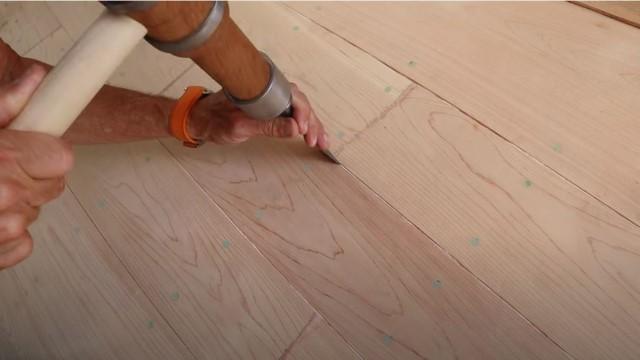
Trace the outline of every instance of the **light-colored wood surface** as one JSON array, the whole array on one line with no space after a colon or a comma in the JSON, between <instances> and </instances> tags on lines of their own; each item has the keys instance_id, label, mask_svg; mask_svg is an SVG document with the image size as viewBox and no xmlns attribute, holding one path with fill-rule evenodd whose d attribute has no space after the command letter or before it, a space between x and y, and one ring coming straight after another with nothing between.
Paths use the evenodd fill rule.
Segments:
<instances>
[{"instance_id":1,"label":"light-colored wood surface","mask_svg":"<svg viewBox=\"0 0 640 360\"><path fill-rule=\"evenodd\" d=\"M583 6L592 10L628 24L640 28L640 2L636 1L575 1L576 4Z\"/></svg>"},{"instance_id":2,"label":"light-colored wood surface","mask_svg":"<svg viewBox=\"0 0 640 360\"><path fill-rule=\"evenodd\" d=\"M345 170L297 142L256 141L252 144L232 147L207 146L197 152L190 151L170 139L165 144L185 168L264 254L323 316L367 359L480 358L563 358L563 352L454 261L445 255L432 241L385 204Z\"/></svg>"},{"instance_id":3,"label":"light-colored wood surface","mask_svg":"<svg viewBox=\"0 0 640 360\"><path fill-rule=\"evenodd\" d=\"M197 358L253 358L256 353L268 358L278 357L298 335L313 315L312 309L203 192L156 140L137 144L87 147L80 148L77 157L77 168L69 179L70 186L124 265L136 280L141 289L161 312Z\"/></svg>"},{"instance_id":4,"label":"light-colored wood surface","mask_svg":"<svg viewBox=\"0 0 640 360\"><path fill-rule=\"evenodd\" d=\"M640 351L637 335L640 331L640 229L596 201L479 124L421 88L416 88L396 107L357 140L349 144L341 155L345 166L404 215L476 276L575 358L604 358L636 359Z\"/></svg>"},{"instance_id":5,"label":"light-colored wood surface","mask_svg":"<svg viewBox=\"0 0 640 360\"><path fill-rule=\"evenodd\" d=\"M640 145L637 139L640 134L640 64L637 45L640 41L640 30L575 5L563 2L523 3L408 3L401 6L390 3L363 4L342 2L333 4L291 3L287 4L356 45L462 110L636 223L640 224Z\"/></svg>"},{"instance_id":6,"label":"light-colored wood surface","mask_svg":"<svg viewBox=\"0 0 640 360\"><path fill-rule=\"evenodd\" d=\"M329 128L334 148L346 167L335 166L297 141L285 142L262 140L239 146L184 149L171 139L126 145L77 148L78 162L65 197L47 210L35 228L37 253L23 266L0 274L0 358L285 358L289 359L488 358L637 358L640 304L638 228L598 201L602 201L634 221L637 188L628 185L637 172L633 99L640 83L633 47L638 37L625 25L571 4L310 4L232 4L232 15L253 41L306 93ZM0 35L23 52L54 64L102 8L97 3L0 4ZM109 83L175 97L190 83L217 87L191 61L171 57L143 44L121 66ZM434 90L478 120L473 120L428 93L404 75ZM556 174L554 170L584 188L597 200Z\"/></svg>"},{"instance_id":7,"label":"light-colored wood surface","mask_svg":"<svg viewBox=\"0 0 640 360\"><path fill-rule=\"evenodd\" d=\"M46 206L39 221L30 229L36 244L33 255L20 266L0 272L0 360L28 359L119 359L126 358L147 359L170 358L191 359L190 352L163 317L143 293L136 282L127 271L72 194L67 190L58 201Z\"/></svg>"},{"instance_id":8,"label":"light-colored wood surface","mask_svg":"<svg viewBox=\"0 0 640 360\"><path fill-rule=\"evenodd\" d=\"M61 27L56 18L42 3L22 2L18 3L6 2L0 4L0 37L6 42L10 44L19 54L25 54L35 46L43 39Z\"/></svg>"},{"instance_id":9,"label":"light-colored wood surface","mask_svg":"<svg viewBox=\"0 0 640 360\"><path fill-rule=\"evenodd\" d=\"M318 360L333 359L362 359L352 348L336 346L333 344L339 344L344 342L335 331L328 324L328 323L319 316L314 316L306 326L295 341L289 347L281 357L281 359Z\"/></svg>"}]
</instances>

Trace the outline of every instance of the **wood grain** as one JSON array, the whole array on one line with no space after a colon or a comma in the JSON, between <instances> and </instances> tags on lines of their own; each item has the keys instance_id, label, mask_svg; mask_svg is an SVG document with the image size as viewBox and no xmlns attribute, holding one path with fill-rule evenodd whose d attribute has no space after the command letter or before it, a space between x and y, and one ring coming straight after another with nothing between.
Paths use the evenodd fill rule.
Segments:
<instances>
[{"instance_id":1,"label":"wood grain","mask_svg":"<svg viewBox=\"0 0 640 360\"><path fill-rule=\"evenodd\" d=\"M296 9L447 100L636 223L640 223L640 144L637 140L640 130L640 124L637 120L640 109L640 64L637 45L640 41L640 31L570 3L445 3L407 3L400 6L389 3L351 3L287 4Z\"/></svg>"},{"instance_id":2,"label":"wood grain","mask_svg":"<svg viewBox=\"0 0 640 360\"><path fill-rule=\"evenodd\" d=\"M34 253L27 261L14 268L0 272L0 359L113 359L132 358L141 359L176 358L185 359L192 358L188 350L138 287L134 279L128 274L72 194L67 190L59 200L45 207L37 223L30 228L35 242Z\"/></svg>"},{"instance_id":3,"label":"wood grain","mask_svg":"<svg viewBox=\"0 0 640 360\"><path fill-rule=\"evenodd\" d=\"M81 147L77 157L77 169L70 178L69 184L100 230L138 284L198 358L276 358L293 341L313 314L312 310L248 241L219 209L205 195L157 141L126 145Z\"/></svg>"},{"instance_id":4,"label":"wood grain","mask_svg":"<svg viewBox=\"0 0 640 360\"><path fill-rule=\"evenodd\" d=\"M262 252L349 343L366 359L481 358L563 358L563 352L439 249L431 240L407 222L341 167L328 162L316 150L308 149L299 141L281 142L262 140L247 145L224 147L207 146L194 153L167 139L165 144L200 184Z\"/></svg>"},{"instance_id":5,"label":"wood grain","mask_svg":"<svg viewBox=\"0 0 640 360\"><path fill-rule=\"evenodd\" d=\"M640 331L640 229L556 175L507 142L423 89L417 87L392 111L344 149L342 160L345 166L438 243L441 247L575 358L597 358L636 359L640 353L640 342L636 336Z\"/></svg>"},{"instance_id":6,"label":"wood grain","mask_svg":"<svg viewBox=\"0 0 640 360\"><path fill-rule=\"evenodd\" d=\"M345 341L330 327L326 321L319 316L314 316L305 327L298 337L283 354L280 359L305 359L314 360L337 359L361 359L361 357L349 347L343 346L335 346Z\"/></svg>"},{"instance_id":7,"label":"wood grain","mask_svg":"<svg viewBox=\"0 0 640 360\"><path fill-rule=\"evenodd\" d=\"M615 19L630 25L640 28L640 2L636 1L575 1L574 3Z\"/></svg>"},{"instance_id":8,"label":"wood grain","mask_svg":"<svg viewBox=\"0 0 640 360\"><path fill-rule=\"evenodd\" d=\"M89 212L140 284L178 332L198 358L238 358L277 358L299 335L314 312L220 211L212 204L159 144L154 141L135 145L84 148L79 158L79 174L72 177L71 183L83 201L90 207ZM350 349L342 340L335 336L326 343L338 351Z\"/></svg>"}]
</instances>

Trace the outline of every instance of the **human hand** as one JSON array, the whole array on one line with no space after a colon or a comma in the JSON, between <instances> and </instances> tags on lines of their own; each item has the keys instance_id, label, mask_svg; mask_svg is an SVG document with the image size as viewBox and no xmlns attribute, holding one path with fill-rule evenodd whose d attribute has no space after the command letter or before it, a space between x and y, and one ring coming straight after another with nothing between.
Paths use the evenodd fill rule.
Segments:
<instances>
[{"instance_id":1,"label":"human hand","mask_svg":"<svg viewBox=\"0 0 640 360\"><path fill-rule=\"evenodd\" d=\"M296 85L292 83L292 96L293 118L277 118L269 120L258 120L251 118L228 101L222 92L213 93L199 101L194 108L189 126L191 135L197 138L203 138L219 144L238 143L243 142L255 136L263 136L289 138L303 135L306 143L311 147L318 147L324 150L329 148L328 138L323 126L315 114L306 96L300 91Z\"/></svg>"},{"instance_id":2,"label":"human hand","mask_svg":"<svg viewBox=\"0 0 640 360\"><path fill-rule=\"evenodd\" d=\"M45 75L45 68L34 64L13 82L0 85L0 270L15 265L30 255L33 248L33 241L27 228L38 216L41 206L59 196L64 188L64 175L73 167L73 154L71 148L66 142L48 135L31 132L9 130L5 129L24 107Z\"/></svg>"}]
</instances>

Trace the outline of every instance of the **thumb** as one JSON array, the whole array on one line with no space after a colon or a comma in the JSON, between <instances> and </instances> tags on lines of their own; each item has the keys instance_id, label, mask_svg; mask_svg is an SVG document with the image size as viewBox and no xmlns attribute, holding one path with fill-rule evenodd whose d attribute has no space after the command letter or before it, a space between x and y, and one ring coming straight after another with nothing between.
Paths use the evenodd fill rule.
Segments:
<instances>
[{"instance_id":1,"label":"thumb","mask_svg":"<svg viewBox=\"0 0 640 360\"><path fill-rule=\"evenodd\" d=\"M0 144L7 145L12 150L14 158L23 170L31 177L35 179L46 179L64 176L73 167L74 159L73 151L69 143L59 138L45 134L35 132L10 130L0 130Z\"/></svg>"},{"instance_id":2,"label":"thumb","mask_svg":"<svg viewBox=\"0 0 640 360\"><path fill-rule=\"evenodd\" d=\"M22 75L10 83L0 87L0 128L6 127L22 110L45 76L46 70L40 65L34 64L27 69Z\"/></svg>"},{"instance_id":3,"label":"thumb","mask_svg":"<svg viewBox=\"0 0 640 360\"><path fill-rule=\"evenodd\" d=\"M293 118L286 118L281 117L277 118L259 122L260 126L260 134L271 137L279 137L283 138L290 137L296 137L299 133L299 129L298 125Z\"/></svg>"}]
</instances>

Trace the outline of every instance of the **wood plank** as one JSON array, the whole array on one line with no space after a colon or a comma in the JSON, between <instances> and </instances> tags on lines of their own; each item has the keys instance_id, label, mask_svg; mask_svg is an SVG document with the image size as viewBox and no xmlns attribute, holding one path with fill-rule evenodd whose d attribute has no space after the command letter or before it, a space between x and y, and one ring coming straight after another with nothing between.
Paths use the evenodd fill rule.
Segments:
<instances>
[{"instance_id":1,"label":"wood plank","mask_svg":"<svg viewBox=\"0 0 640 360\"><path fill-rule=\"evenodd\" d=\"M196 151L189 151L174 141L166 140L165 144L189 172L262 252L349 343L366 359L474 358L563 358L561 350L447 256L427 237L403 219L343 168L328 162L317 150L308 149L299 141L277 141L261 140L242 146L217 147L208 145Z\"/></svg>"},{"instance_id":2,"label":"wood plank","mask_svg":"<svg viewBox=\"0 0 640 360\"><path fill-rule=\"evenodd\" d=\"M640 28L640 2L636 1L605 1L607 2L599 1L575 1L574 3L604 15L633 26Z\"/></svg>"},{"instance_id":3,"label":"wood plank","mask_svg":"<svg viewBox=\"0 0 640 360\"><path fill-rule=\"evenodd\" d=\"M55 17L42 2L2 2L0 5L0 38L12 46L15 51L22 54L27 52L61 26Z\"/></svg>"},{"instance_id":4,"label":"wood plank","mask_svg":"<svg viewBox=\"0 0 640 360\"><path fill-rule=\"evenodd\" d=\"M16 267L0 272L0 359L117 359L128 358L145 359L174 358L187 359L192 357L188 350L141 291L104 240L71 193L67 190L61 198L45 207L38 221L30 229L35 242L34 252L30 258Z\"/></svg>"},{"instance_id":5,"label":"wood plank","mask_svg":"<svg viewBox=\"0 0 640 360\"><path fill-rule=\"evenodd\" d=\"M197 358L277 358L298 335L313 313L312 309L220 210L204 194L156 140L135 144L80 147L77 158L77 167L68 182L108 242L144 291Z\"/></svg>"},{"instance_id":6,"label":"wood plank","mask_svg":"<svg viewBox=\"0 0 640 360\"><path fill-rule=\"evenodd\" d=\"M638 58L639 30L574 5L562 2L481 4L477 3L445 3L408 3L401 6L389 3L356 4L352 3L288 4L305 15L355 44L390 66L434 92L498 133L636 223L640 225L640 143L636 140L640 135L640 123L636 120L640 110L640 62Z\"/></svg>"},{"instance_id":7,"label":"wood plank","mask_svg":"<svg viewBox=\"0 0 640 360\"><path fill-rule=\"evenodd\" d=\"M343 339L330 327L326 321L319 316L314 316L296 340L283 355L281 359L317 360L336 359L362 359L357 353L345 343ZM336 346L336 344L343 344L346 346Z\"/></svg>"},{"instance_id":8,"label":"wood plank","mask_svg":"<svg viewBox=\"0 0 640 360\"><path fill-rule=\"evenodd\" d=\"M173 80L187 70L192 63L190 60L177 57L157 50L142 40L135 49L115 71L108 81L109 84L144 92L157 94L162 92ZM71 43L76 41L99 15L105 8L97 2L52 2L44 5L50 9L56 17L71 39Z\"/></svg>"},{"instance_id":9,"label":"wood plank","mask_svg":"<svg viewBox=\"0 0 640 360\"><path fill-rule=\"evenodd\" d=\"M342 154L343 163L357 176L432 238L466 268L479 278L575 358L596 358L637 359L640 349L637 335L640 329L640 229L555 174L490 131L421 88L415 88L398 106L346 147Z\"/></svg>"},{"instance_id":10,"label":"wood plank","mask_svg":"<svg viewBox=\"0 0 640 360\"><path fill-rule=\"evenodd\" d=\"M71 47L73 43L67 33L62 27L53 32L25 54L20 54L18 55L36 59L43 62L54 65L58 62Z\"/></svg>"}]
</instances>

